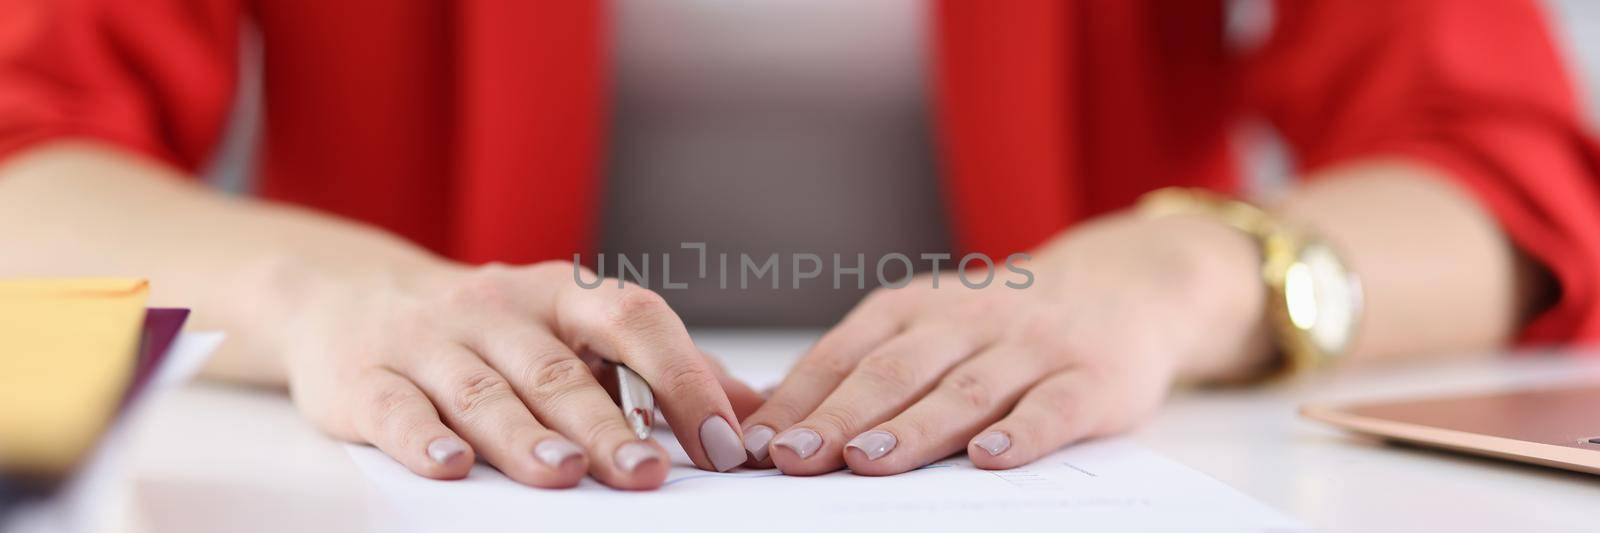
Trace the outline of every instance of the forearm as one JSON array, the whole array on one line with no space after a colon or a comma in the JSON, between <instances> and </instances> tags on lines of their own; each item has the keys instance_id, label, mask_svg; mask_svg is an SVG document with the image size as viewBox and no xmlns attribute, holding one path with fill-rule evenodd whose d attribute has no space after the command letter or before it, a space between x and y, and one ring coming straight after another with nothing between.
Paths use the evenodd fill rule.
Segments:
<instances>
[{"instance_id":1,"label":"forearm","mask_svg":"<svg viewBox=\"0 0 1600 533\"><path fill-rule=\"evenodd\" d=\"M299 209L217 194L184 179L169 167L107 146L89 143L57 143L36 148L0 164L0 276L139 276L152 279L152 305L194 307L193 328L227 330L231 336L207 371L215 376L279 385L284 378L279 332L316 291L329 286L394 282L410 271L444 268L444 263L414 246L378 230Z\"/></svg>"},{"instance_id":2,"label":"forearm","mask_svg":"<svg viewBox=\"0 0 1600 533\"><path fill-rule=\"evenodd\" d=\"M1520 254L1493 218L1468 192L1430 166L1402 159L1376 159L1345 164L1325 171L1294 191L1277 209L1286 218L1308 224L1339 246L1349 266L1361 277L1365 296L1365 312L1351 356L1359 359L1483 351L1508 345L1527 318L1545 305L1551 284L1544 270Z\"/></svg>"},{"instance_id":3,"label":"forearm","mask_svg":"<svg viewBox=\"0 0 1600 533\"><path fill-rule=\"evenodd\" d=\"M1518 251L1488 212L1468 192L1427 165L1400 159L1370 159L1342 165L1309 177L1280 203L1268 207L1283 219L1312 228L1338 247L1345 262L1362 280L1365 310L1351 348L1351 359L1375 359L1447 353L1471 353L1500 348L1509 343L1529 316L1548 305L1551 283L1548 274ZM1067 232L1038 252L1041 260L1061 265L1066 272L1092 272L1098 260L1093 254L1070 253L1090 235L1108 236L1120 246L1138 245L1150 255L1145 261L1163 265L1155 278L1166 280L1155 294L1134 294L1133 298L1177 298L1172 315L1148 317L1150 324L1190 324L1197 334L1183 341L1176 372L1190 381L1228 381L1251 377L1274 364L1273 334L1259 248L1248 235L1211 216L1134 217L1116 214Z\"/></svg>"}]
</instances>

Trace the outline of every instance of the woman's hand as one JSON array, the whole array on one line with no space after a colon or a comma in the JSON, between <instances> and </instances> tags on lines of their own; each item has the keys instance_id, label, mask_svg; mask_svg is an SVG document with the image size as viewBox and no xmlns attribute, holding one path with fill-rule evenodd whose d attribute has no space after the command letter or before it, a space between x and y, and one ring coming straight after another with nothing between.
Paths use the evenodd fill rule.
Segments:
<instances>
[{"instance_id":1,"label":"woman's hand","mask_svg":"<svg viewBox=\"0 0 1600 533\"><path fill-rule=\"evenodd\" d=\"M1072 231L1046 247L1026 265L1037 277L1031 287L1013 290L998 280L983 289L969 289L952 273L937 278L922 276L903 289L878 289L807 353L766 403L745 420L745 442L756 466L775 465L788 475L815 475L846 467L859 474L884 475L906 472L965 449L977 467L999 469L1020 466L1076 440L1128 430L1155 410L1176 376L1217 377L1247 368L1249 355L1265 353L1260 324L1264 300L1253 243L1245 236L1210 220L1186 217L1151 220L1122 215L1110 217Z\"/></svg>"},{"instance_id":2,"label":"woman's hand","mask_svg":"<svg viewBox=\"0 0 1600 533\"><path fill-rule=\"evenodd\" d=\"M626 488L658 487L668 470L667 457L654 442L638 442L584 358L626 362L652 385L665 415L690 458L701 468L728 468L744 460L737 419L760 399L746 387L719 380L719 371L694 347L682 324L658 296L635 286L620 289L612 280L592 291L578 287L569 263L469 269L448 262L381 229L292 206L221 195L200 186L181 170L112 145L63 140L39 145L0 166L0 250L29 250L29 254L1 254L0 275L81 275L94 272L137 272L161 288L151 304L194 307L193 327L229 331L231 339L208 364L207 375L267 385L287 384L301 410L323 430L347 440L372 443L417 473L435 478L459 478L481 457L517 481L546 487L573 486L587 470L608 485Z\"/></svg>"},{"instance_id":3,"label":"woman's hand","mask_svg":"<svg viewBox=\"0 0 1600 533\"><path fill-rule=\"evenodd\" d=\"M439 479L464 477L478 456L519 482L540 487L570 487L588 473L612 487L634 489L658 488L670 467L666 452L653 441L638 441L595 374L601 359L627 364L652 385L661 409L691 459L702 469L727 470L745 461L737 414L747 413L761 400L751 389L729 379L695 347L680 320L657 294L633 285L619 288L613 279L592 290L578 287L572 263L554 262L524 267L441 268L421 276L392 277L352 287L288 288L312 293L304 312L282 334L296 340L287 348L289 385L298 407L322 429L340 438L375 445L417 474ZM595 274L582 270L585 281Z\"/></svg>"}]
</instances>

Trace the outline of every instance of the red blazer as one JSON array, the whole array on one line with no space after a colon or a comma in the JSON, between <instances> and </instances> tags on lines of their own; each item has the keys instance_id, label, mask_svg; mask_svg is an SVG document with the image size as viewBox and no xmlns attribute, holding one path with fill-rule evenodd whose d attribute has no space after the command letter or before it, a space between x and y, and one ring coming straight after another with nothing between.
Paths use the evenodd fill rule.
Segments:
<instances>
[{"instance_id":1,"label":"red blazer","mask_svg":"<svg viewBox=\"0 0 1600 533\"><path fill-rule=\"evenodd\" d=\"M1144 191L1178 183L1231 191L1237 184L1227 133L1237 117L1255 115L1271 120L1293 149L1301 173L1376 153L1409 155L1438 165L1478 196L1522 249L1549 267L1561 284L1561 301L1527 328L1526 340L1600 339L1600 159L1582 128L1569 84L1536 8L1529 0L1299 0L1277 4L1275 33L1249 54L1227 44L1222 0L990 1L934 1L933 89L944 189L957 249L1000 254L1026 248L1086 217L1127 205ZM385 227L448 256L467 261L565 259L594 245L607 98L604 3L597 0L517 1L0 0L0 158L42 140L69 136L99 138L156 157L193 173L212 155L234 96L241 20L254 21L264 44L265 133L258 192L268 198L311 206Z\"/></svg>"}]
</instances>

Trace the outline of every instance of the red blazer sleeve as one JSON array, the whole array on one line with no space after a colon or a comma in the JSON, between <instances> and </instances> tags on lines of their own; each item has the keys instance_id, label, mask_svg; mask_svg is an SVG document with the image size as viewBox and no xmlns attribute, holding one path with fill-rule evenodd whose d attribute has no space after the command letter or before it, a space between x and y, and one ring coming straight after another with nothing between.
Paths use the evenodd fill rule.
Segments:
<instances>
[{"instance_id":1,"label":"red blazer sleeve","mask_svg":"<svg viewBox=\"0 0 1600 533\"><path fill-rule=\"evenodd\" d=\"M1277 27L1249 71L1250 94L1295 150L1303 172L1368 155L1406 155L1436 165L1476 196L1520 249L1547 267L1560 284L1560 301L1525 327L1524 342L1594 341L1600 338L1600 153L1586 132L1572 91L1539 10L1530 0L1397 0L1370 2L1297 0L1277 3Z\"/></svg>"},{"instance_id":2,"label":"red blazer sleeve","mask_svg":"<svg viewBox=\"0 0 1600 533\"><path fill-rule=\"evenodd\" d=\"M233 97L241 12L234 0L0 0L0 91L0 160L39 141L65 137L94 138L158 158L191 172L204 162L218 138Z\"/></svg>"}]
</instances>

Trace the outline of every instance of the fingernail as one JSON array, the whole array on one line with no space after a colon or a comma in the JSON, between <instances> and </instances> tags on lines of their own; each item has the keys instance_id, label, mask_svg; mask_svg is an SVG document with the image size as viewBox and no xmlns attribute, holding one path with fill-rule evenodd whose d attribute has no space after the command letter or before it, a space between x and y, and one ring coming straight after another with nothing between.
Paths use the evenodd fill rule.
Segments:
<instances>
[{"instance_id":1,"label":"fingernail","mask_svg":"<svg viewBox=\"0 0 1600 533\"><path fill-rule=\"evenodd\" d=\"M655 448L642 442L628 442L617 449L614 455L615 464L624 471L631 472L637 469L640 465L653 460L662 460Z\"/></svg>"},{"instance_id":2,"label":"fingernail","mask_svg":"<svg viewBox=\"0 0 1600 533\"><path fill-rule=\"evenodd\" d=\"M466 448L464 444L454 438L445 437L436 439L428 444L426 451L427 455L434 461L439 464L446 464L453 458L466 452Z\"/></svg>"},{"instance_id":3,"label":"fingernail","mask_svg":"<svg viewBox=\"0 0 1600 533\"><path fill-rule=\"evenodd\" d=\"M745 431L744 446L750 457L757 461L762 461L766 459L768 455L768 445L771 441L774 434L774 430L768 426L762 425L756 425Z\"/></svg>"},{"instance_id":4,"label":"fingernail","mask_svg":"<svg viewBox=\"0 0 1600 533\"><path fill-rule=\"evenodd\" d=\"M747 459L741 440L725 419L717 415L712 415L702 423L699 434L702 446L715 469L720 472L729 470L743 463Z\"/></svg>"},{"instance_id":5,"label":"fingernail","mask_svg":"<svg viewBox=\"0 0 1600 533\"><path fill-rule=\"evenodd\" d=\"M564 439L558 438L547 438L536 445L533 452L536 457L551 468L559 470L566 461L581 457L582 451L578 446Z\"/></svg>"},{"instance_id":6,"label":"fingernail","mask_svg":"<svg viewBox=\"0 0 1600 533\"><path fill-rule=\"evenodd\" d=\"M999 431L992 431L972 440L973 444L985 450L992 456L997 456L1009 449L1011 442L1009 437L1006 433Z\"/></svg>"},{"instance_id":7,"label":"fingernail","mask_svg":"<svg viewBox=\"0 0 1600 533\"><path fill-rule=\"evenodd\" d=\"M810 429L795 428L778 435L771 443L776 446L786 447L792 451L801 459L806 459L816 452L822 444L822 439L818 433Z\"/></svg>"},{"instance_id":8,"label":"fingernail","mask_svg":"<svg viewBox=\"0 0 1600 533\"><path fill-rule=\"evenodd\" d=\"M847 444L846 448L854 448L864 453L868 460L876 460L893 450L897 443L896 437L887 431L874 430L859 435Z\"/></svg>"}]
</instances>

